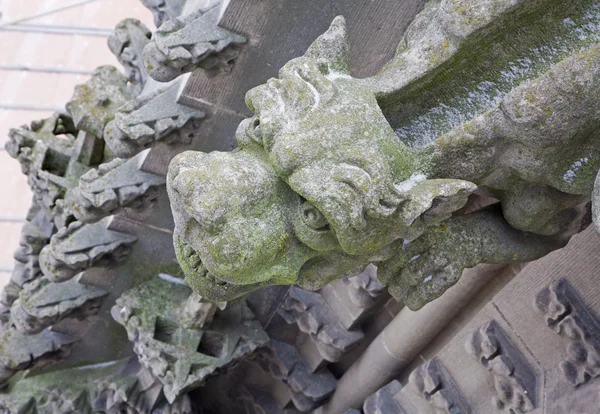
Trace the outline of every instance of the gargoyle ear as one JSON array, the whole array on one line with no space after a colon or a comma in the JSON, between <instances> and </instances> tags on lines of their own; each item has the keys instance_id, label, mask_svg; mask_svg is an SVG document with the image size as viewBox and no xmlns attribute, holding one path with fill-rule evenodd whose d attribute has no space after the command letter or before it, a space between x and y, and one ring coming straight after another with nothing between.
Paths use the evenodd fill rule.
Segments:
<instances>
[{"instance_id":1,"label":"gargoyle ear","mask_svg":"<svg viewBox=\"0 0 600 414\"><path fill-rule=\"evenodd\" d=\"M449 218L453 213L461 208L466 204L469 195L477 189L476 185L468 181L449 179L434 179L430 180L426 180L416 183L411 189L407 191L408 200L401 207L400 216L407 227L411 225L420 217L424 224L431 225L437 224Z\"/></svg>"},{"instance_id":2,"label":"gargoyle ear","mask_svg":"<svg viewBox=\"0 0 600 414\"><path fill-rule=\"evenodd\" d=\"M308 49L304 56L308 58L316 60L318 62L327 63L330 71L345 74L349 74L349 49L345 18L342 16L336 16L327 32L317 38Z\"/></svg>"}]
</instances>

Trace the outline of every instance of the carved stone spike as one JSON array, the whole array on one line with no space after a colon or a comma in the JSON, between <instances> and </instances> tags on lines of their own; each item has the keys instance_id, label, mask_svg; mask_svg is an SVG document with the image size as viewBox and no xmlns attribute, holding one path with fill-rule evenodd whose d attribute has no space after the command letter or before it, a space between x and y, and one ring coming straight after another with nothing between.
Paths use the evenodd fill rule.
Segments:
<instances>
[{"instance_id":1,"label":"carved stone spike","mask_svg":"<svg viewBox=\"0 0 600 414\"><path fill-rule=\"evenodd\" d=\"M150 30L142 23L136 19L125 19L117 24L112 35L108 39L108 47L125 69L125 75L129 81L133 84L136 94L140 92L145 85L148 75L143 63L142 52L144 48L150 40L151 36Z\"/></svg>"},{"instance_id":2,"label":"carved stone spike","mask_svg":"<svg viewBox=\"0 0 600 414\"><path fill-rule=\"evenodd\" d=\"M288 324L296 323L302 332L309 334L324 359L331 362L336 362L341 359L342 355L358 345L365 335L359 330L346 330L337 320L320 294L306 291L294 286L290 288L287 296L278 310L279 315L283 317Z\"/></svg>"},{"instance_id":3,"label":"carved stone spike","mask_svg":"<svg viewBox=\"0 0 600 414\"><path fill-rule=\"evenodd\" d=\"M470 339L465 345L467 352L487 369L493 377L497 395L493 399L494 406L501 410L506 410L512 413L526 413L535 409L537 397L536 375L520 352L510 341L498 323L492 320L477 331L473 333Z\"/></svg>"},{"instance_id":4,"label":"carved stone spike","mask_svg":"<svg viewBox=\"0 0 600 414\"><path fill-rule=\"evenodd\" d=\"M161 26L163 23L180 15L185 5L186 0L141 0L142 4L146 7L151 10L154 18L154 22L157 28Z\"/></svg>"},{"instance_id":5,"label":"carved stone spike","mask_svg":"<svg viewBox=\"0 0 600 414\"><path fill-rule=\"evenodd\" d=\"M363 308L367 308L373 305L380 294L384 291L385 287L377 278L377 269L374 265L370 264L363 272L356 276L351 277L347 279L348 289L348 293L351 300L356 306Z\"/></svg>"},{"instance_id":6,"label":"carved stone spike","mask_svg":"<svg viewBox=\"0 0 600 414\"><path fill-rule=\"evenodd\" d=\"M103 267L125 259L131 250L131 246L137 239L132 235L116 231L110 229L110 224L115 216L110 216L92 224L86 224L79 222L73 222L67 227L63 227L53 236L49 245L44 247L40 255L40 266L43 273L50 281L57 282L68 280L83 270L93 267Z\"/></svg>"},{"instance_id":7,"label":"carved stone spike","mask_svg":"<svg viewBox=\"0 0 600 414\"><path fill-rule=\"evenodd\" d=\"M151 77L160 82L170 81L185 73L201 68L212 71L223 70L228 67L239 52L239 45L246 42L245 37L218 27L218 21L220 10L219 4L215 4L206 9L201 9L184 16L177 17L162 24L153 35L152 40L143 51L144 61Z\"/></svg>"},{"instance_id":8,"label":"carved stone spike","mask_svg":"<svg viewBox=\"0 0 600 414\"><path fill-rule=\"evenodd\" d=\"M144 94L120 107L114 116L114 120L108 123L104 131L104 138L111 151L116 155L123 158L131 157L143 149L148 148L160 141L171 144L189 144L197 134L201 120L205 117L205 113L196 109L176 103L181 80L165 85L161 85L152 93Z\"/></svg>"},{"instance_id":9,"label":"carved stone spike","mask_svg":"<svg viewBox=\"0 0 600 414\"><path fill-rule=\"evenodd\" d=\"M569 343L566 350L566 359L560 363L566 378L575 386L587 383L591 379L600 376L600 324L596 316L591 312L577 293L566 279L560 279L537 294L534 306L543 314L547 325L558 334L568 339Z\"/></svg>"},{"instance_id":10,"label":"carved stone spike","mask_svg":"<svg viewBox=\"0 0 600 414\"><path fill-rule=\"evenodd\" d=\"M66 199L66 205L78 221L89 223L97 221L107 216L119 213L126 209L141 210L149 207L158 196L158 187L165 184L165 177L142 170L142 166L150 150L145 150L129 160L115 159L108 163L102 164L96 169L92 169L80 177L79 185L69 192Z\"/></svg>"},{"instance_id":11,"label":"carved stone spike","mask_svg":"<svg viewBox=\"0 0 600 414\"><path fill-rule=\"evenodd\" d=\"M409 385L414 393L415 392L423 398L440 414L470 414L471 410L457 386L452 378L446 370L439 359L436 357L420 366L411 373L409 379Z\"/></svg>"},{"instance_id":12,"label":"carved stone spike","mask_svg":"<svg viewBox=\"0 0 600 414\"><path fill-rule=\"evenodd\" d=\"M186 285L156 278L124 293L117 301L111 312L114 319L126 328L129 339L134 343L134 350L143 366L149 369L155 378L163 384L163 391L168 401L172 402L188 390L200 386L209 375L245 357L267 341L268 337L243 300L223 310L216 312L211 323L198 330L189 320L180 319L192 291ZM153 306L146 305L153 302Z\"/></svg>"},{"instance_id":13,"label":"carved stone spike","mask_svg":"<svg viewBox=\"0 0 600 414\"><path fill-rule=\"evenodd\" d=\"M83 284L76 278L60 283L52 283L44 278L40 278L26 285L11 309L11 321L17 330L26 334L38 333L67 316L82 319L97 312L101 303L101 298L109 292L93 286Z\"/></svg>"},{"instance_id":14,"label":"carved stone spike","mask_svg":"<svg viewBox=\"0 0 600 414\"><path fill-rule=\"evenodd\" d=\"M72 99L66 106L67 110L72 117L76 128L90 133L99 138L103 136L103 131L105 126L114 116L118 108L133 97L130 91L128 91L128 79L115 68L111 66L101 66L94 71L90 80L84 84L76 86Z\"/></svg>"},{"instance_id":15,"label":"carved stone spike","mask_svg":"<svg viewBox=\"0 0 600 414\"><path fill-rule=\"evenodd\" d=\"M379 390L374 394L368 397L365 401L363 408L364 414L405 414L404 410L399 405L394 396L399 393L403 386L396 380L395 380Z\"/></svg>"},{"instance_id":16,"label":"carved stone spike","mask_svg":"<svg viewBox=\"0 0 600 414\"><path fill-rule=\"evenodd\" d=\"M272 373L274 377L283 381L289 388L291 397L294 404L300 411L304 412L315 409L319 406L332 394L336 387L337 381L327 368L313 373L304 361L296 349L292 345L274 340L270 340L267 346L261 350L257 357L260 365L264 370Z\"/></svg>"}]
</instances>

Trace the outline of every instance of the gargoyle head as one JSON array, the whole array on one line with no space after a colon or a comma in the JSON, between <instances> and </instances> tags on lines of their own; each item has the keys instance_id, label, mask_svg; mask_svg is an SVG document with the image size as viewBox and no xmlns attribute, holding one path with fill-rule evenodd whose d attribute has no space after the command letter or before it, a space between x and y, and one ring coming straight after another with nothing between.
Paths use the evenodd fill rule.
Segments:
<instances>
[{"instance_id":1,"label":"gargoyle head","mask_svg":"<svg viewBox=\"0 0 600 414\"><path fill-rule=\"evenodd\" d=\"M439 223L464 204L469 193L476 189L472 183L456 180L426 180L427 160L400 142L387 122L367 81L352 78L349 73L347 41L344 18L337 17L327 32L315 41L304 56L290 61L279 71L279 77L249 91L246 97L247 105L257 115L242 122L237 131L238 150L231 153L183 153L174 159L169 169L168 188L176 221L175 245L179 260L192 287L208 299L227 300L265 285L297 283L308 289L316 289L373 261L387 260L405 239L411 240L419 236L428 225Z\"/></svg>"}]
</instances>

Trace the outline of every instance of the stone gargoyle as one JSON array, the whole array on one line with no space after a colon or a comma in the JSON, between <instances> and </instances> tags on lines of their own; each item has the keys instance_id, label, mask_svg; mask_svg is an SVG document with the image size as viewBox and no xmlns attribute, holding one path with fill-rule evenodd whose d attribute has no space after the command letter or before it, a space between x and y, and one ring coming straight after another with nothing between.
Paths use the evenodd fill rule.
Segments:
<instances>
[{"instance_id":1,"label":"stone gargoyle","mask_svg":"<svg viewBox=\"0 0 600 414\"><path fill-rule=\"evenodd\" d=\"M570 236L589 224L590 199L599 167L600 39L584 42L585 29L578 38L522 22L531 11L522 1L493 2L495 9L467 20L452 0L431 1L408 30L394 58L374 77L359 80L350 75L345 19L337 17L328 31L313 43L304 56L291 60L279 71L279 77L247 92L246 103L256 116L242 121L236 133L238 148L232 152L185 152L172 159L166 181L175 220L174 246L189 285L204 298L227 301L267 285L294 284L313 291L336 279L357 273L373 262L378 268L378 277L392 295L412 309L419 309L457 282L463 270L481 263L509 263L534 260L564 245ZM571 20L567 25L559 7L541 11L548 22L575 31L587 22ZM560 55L546 54L536 62L535 47L565 40ZM510 72L527 56L530 68L510 78ZM524 28L518 45L502 32ZM517 22L503 27L508 16ZM473 204L491 204L473 211Z\"/></svg>"}]
</instances>

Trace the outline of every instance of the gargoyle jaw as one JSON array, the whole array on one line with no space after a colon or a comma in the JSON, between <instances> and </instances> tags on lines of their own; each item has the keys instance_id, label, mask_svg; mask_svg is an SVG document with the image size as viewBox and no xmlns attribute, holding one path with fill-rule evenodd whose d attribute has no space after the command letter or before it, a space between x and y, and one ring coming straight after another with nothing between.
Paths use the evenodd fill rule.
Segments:
<instances>
[{"instance_id":1,"label":"gargoyle jaw","mask_svg":"<svg viewBox=\"0 0 600 414\"><path fill-rule=\"evenodd\" d=\"M239 285L224 281L210 273L203 264L197 251L188 243L175 236L174 239L175 252L180 265L185 275L185 279L187 283L197 294L201 295L204 299L217 302L230 301L265 286L269 285L269 281L244 285Z\"/></svg>"}]
</instances>

